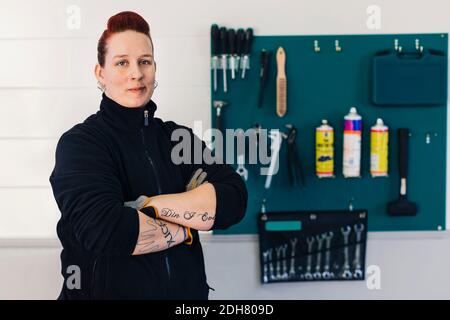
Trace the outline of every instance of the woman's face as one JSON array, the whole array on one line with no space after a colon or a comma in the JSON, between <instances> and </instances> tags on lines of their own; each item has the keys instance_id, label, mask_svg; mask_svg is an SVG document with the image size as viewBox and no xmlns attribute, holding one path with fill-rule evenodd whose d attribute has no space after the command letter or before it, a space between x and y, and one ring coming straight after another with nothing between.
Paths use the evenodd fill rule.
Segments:
<instances>
[{"instance_id":1,"label":"woman's face","mask_svg":"<svg viewBox=\"0 0 450 320\"><path fill-rule=\"evenodd\" d=\"M95 74L97 78L105 87L105 93L109 98L126 107L133 108L140 107L148 103L152 96L154 88L156 65L153 59L153 49L150 39L144 34L130 30L129 30L112 35L108 40L106 50L104 68L97 64L95 68Z\"/></svg>"}]
</instances>

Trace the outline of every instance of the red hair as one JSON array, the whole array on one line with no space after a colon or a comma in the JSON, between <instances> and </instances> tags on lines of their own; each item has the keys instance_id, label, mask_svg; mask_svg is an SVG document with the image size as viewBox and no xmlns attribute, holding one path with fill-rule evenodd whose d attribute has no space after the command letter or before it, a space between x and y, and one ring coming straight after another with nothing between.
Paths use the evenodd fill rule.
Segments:
<instances>
[{"instance_id":1,"label":"red hair","mask_svg":"<svg viewBox=\"0 0 450 320\"><path fill-rule=\"evenodd\" d=\"M106 51L107 51L106 45L108 40L113 34L129 30L132 30L146 35L149 37L152 47L153 52L153 43L150 34L150 30L149 25L143 17L138 14L134 12L128 11L123 11L109 18L107 24L107 28L102 34L98 42L97 51L98 63L103 67L104 67Z\"/></svg>"}]
</instances>

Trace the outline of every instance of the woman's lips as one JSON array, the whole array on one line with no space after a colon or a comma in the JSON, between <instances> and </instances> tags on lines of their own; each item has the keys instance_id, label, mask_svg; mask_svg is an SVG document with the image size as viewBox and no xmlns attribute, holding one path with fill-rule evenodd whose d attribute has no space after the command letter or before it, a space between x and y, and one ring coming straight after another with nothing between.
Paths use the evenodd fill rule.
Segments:
<instances>
[{"instance_id":1,"label":"woman's lips","mask_svg":"<svg viewBox=\"0 0 450 320\"><path fill-rule=\"evenodd\" d=\"M145 91L146 87L139 87L141 88L136 88L128 89L128 91L135 93L141 93Z\"/></svg>"}]
</instances>

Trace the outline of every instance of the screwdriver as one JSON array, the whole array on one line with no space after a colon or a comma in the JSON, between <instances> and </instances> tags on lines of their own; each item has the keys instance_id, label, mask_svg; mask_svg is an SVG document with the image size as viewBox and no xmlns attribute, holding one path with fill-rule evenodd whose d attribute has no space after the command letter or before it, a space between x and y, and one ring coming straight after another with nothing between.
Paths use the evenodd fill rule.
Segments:
<instances>
[{"instance_id":1,"label":"screwdriver","mask_svg":"<svg viewBox=\"0 0 450 320\"><path fill-rule=\"evenodd\" d=\"M218 91L217 90L217 70L219 66L219 59L218 57L220 49L219 46L219 28L217 24L213 24L211 27L211 31L212 53L212 57L213 79L213 84L214 92Z\"/></svg>"},{"instance_id":2,"label":"screwdriver","mask_svg":"<svg viewBox=\"0 0 450 320\"><path fill-rule=\"evenodd\" d=\"M249 56L251 51L251 47L253 38L253 30L252 28L248 28L245 33L245 42L244 51L242 75L242 79L246 78L245 77L246 69L250 67L249 62Z\"/></svg>"},{"instance_id":3,"label":"screwdriver","mask_svg":"<svg viewBox=\"0 0 450 320\"><path fill-rule=\"evenodd\" d=\"M221 60L223 72L223 91L227 93L227 74L226 76L227 68L227 30L225 27L221 27L220 30L219 34L221 51Z\"/></svg>"},{"instance_id":4,"label":"screwdriver","mask_svg":"<svg viewBox=\"0 0 450 320\"><path fill-rule=\"evenodd\" d=\"M236 49L235 42L236 44L236 35L234 29L228 29L227 36L230 58L231 78L235 79L236 58L237 57L235 49Z\"/></svg>"},{"instance_id":5,"label":"screwdriver","mask_svg":"<svg viewBox=\"0 0 450 320\"><path fill-rule=\"evenodd\" d=\"M243 54L243 50L245 39L245 33L243 29L241 28L237 30L236 35L236 44L237 64L237 70L238 72L239 68L242 68L242 60L244 59L241 59Z\"/></svg>"},{"instance_id":6,"label":"screwdriver","mask_svg":"<svg viewBox=\"0 0 450 320\"><path fill-rule=\"evenodd\" d=\"M263 103L263 99L266 85L268 77L269 68L269 64L271 53L270 51L266 51L265 49L262 49L260 57L260 86L258 100L258 108L261 108Z\"/></svg>"}]
</instances>

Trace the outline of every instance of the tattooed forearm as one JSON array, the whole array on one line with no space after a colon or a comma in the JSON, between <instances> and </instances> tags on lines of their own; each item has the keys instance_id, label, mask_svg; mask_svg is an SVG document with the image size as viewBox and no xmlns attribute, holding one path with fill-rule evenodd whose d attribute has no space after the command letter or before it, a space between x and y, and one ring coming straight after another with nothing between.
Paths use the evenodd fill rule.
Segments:
<instances>
[{"instance_id":1,"label":"tattooed forearm","mask_svg":"<svg viewBox=\"0 0 450 320\"><path fill-rule=\"evenodd\" d=\"M197 213L193 212L185 212L184 215L183 215L186 220L188 220L192 219L195 215Z\"/></svg>"},{"instance_id":2,"label":"tattooed forearm","mask_svg":"<svg viewBox=\"0 0 450 320\"><path fill-rule=\"evenodd\" d=\"M202 213L204 214L198 214L200 213L186 211L183 215L184 219L186 220L190 220L195 217L195 216L200 217L201 220L205 222L208 221L214 221L215 217L210 215L208 212ZM168 208L163 208L161 215L162 218L166 217L167 218L169 217L174 218L178 218L181 216L172 209Z\"/></svg>"},{"instance_id":3,"label":"tattooed forearm","mask_svg":"<svg viewBox=\"0 0 450 320\"><path fill-rule=\"evenodd\" d=\"M139 230L140 230L133 255L136 255L150 253L168 249L176 245L181 243L187 239L186 234L185 227L173 223L158 219L150 218L141 212L139 212ZM180 233L180 228L184 230Z\"/></svg>"},{"instance_id":4,"label":"tattooed forearm","mask_svg":"<svg viewBox=\"0 0 450 320\"><path fill-rule=\"evenodd\" d=\"M168 208L163 208L161 211L161 217L168 217L179 218L179 214L175 213L176 212Z\"/></svg>"},{"instance_id":5,"label":"tattooed forearm","mask_svg":"<svg viewBox=\"0 0 450 320\"><path fill-rule=\"evenodd\" d=\"M167 223L161 220L155 220L158 224L160 227L165 239L166 239L167 244L167 248L171 248L169 247L175 243L175 242L173 239L172 235L167 226Z\"/></svg>"},{"instance_id":6,"label":"tattooed forearm","mask_svg":"<svg viewBox=\"0 0 450 320\"><path fill-rule=\"evenodd\" d=\"M201 216L202 221L206 222L207 221L212 221L210 220L214 221L215 219L215 217L210 216L206 211L203 215L202 213Z\"/></svg>"},{"instance_id":7,"label":"tattooed forearm","mask_svg":"<svg viewBox=\"0 0 450 320\"><path fill-rule=\"evenodd\" d=\"M159 246L156 242L156 235L154 231L150 230L149 230L139 234L139 237L136 246L138 250L139 253L142 253L150 251L156 251L160 247Z\"/></svg>"},{"instance_id":8,"label":"tattooed forearm","mask_svg":"<svg viewBox=\"0 0 450 320\"><path fill-rule=\"evenodd\" d=\"M165 221L173 223L196 230L203 231L208 231L214 228L217 206L216 191L214 185L206 182L198 186L185 192L169 194L163 194L152 197L150 203L155 209L158 218Z\"/></svg>"},{"instance_id":9,"label":"tattooed forearm","mask_svg":"<svg viewBox=\"0 0 450 320\"><path fill-rule=\"evenodd\" d=\"M178 224L195 229L200 230L209 230L214 223L215 219L215 215L207 211L200 212L196 211L184 210L178 208L166 207L161 208L159 218L166 221Z\"/></svg>"}]
</instances>

